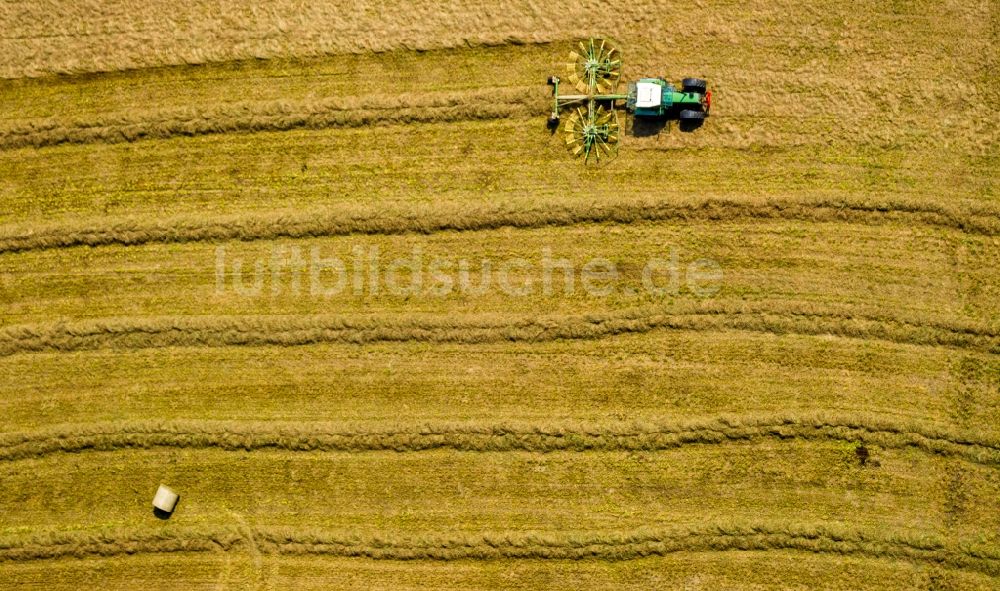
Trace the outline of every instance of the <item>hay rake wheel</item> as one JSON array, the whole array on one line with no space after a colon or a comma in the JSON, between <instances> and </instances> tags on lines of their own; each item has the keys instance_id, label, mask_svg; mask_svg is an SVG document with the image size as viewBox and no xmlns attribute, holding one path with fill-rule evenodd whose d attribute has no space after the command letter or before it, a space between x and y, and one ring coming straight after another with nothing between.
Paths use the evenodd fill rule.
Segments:
<instances>
[{"instance_id":1,"label":"hay rake wheel","mask_svg":"<svg viewBox=\"0 0 1000 591\"><path fill-rule=\"evenodd\" d=\"M586 109L582 106L576 108L569 116L564 128L565 142L567 148L573 156L582 157L587 164L592 160L597 164L613 159L618 154L618 142L622 131L620 118L617 111L599 106L591 113L590 108Z\"/></svg>"},{"instance_id":2,"label":"hay rake wheel","mask_svg":"<svg viewBox=\"0 0 1000 591\"><path fill-rule=\"evenodd\" d=\"M606 94L612 92L617 86L621 78L621 68L622 64L619 50L609 40L592 38L587 41L579 41L579 51L574 50L569 53L570 62L566 65L569 80L579 92L593 94Z\"/></svg>"}]
</instances>

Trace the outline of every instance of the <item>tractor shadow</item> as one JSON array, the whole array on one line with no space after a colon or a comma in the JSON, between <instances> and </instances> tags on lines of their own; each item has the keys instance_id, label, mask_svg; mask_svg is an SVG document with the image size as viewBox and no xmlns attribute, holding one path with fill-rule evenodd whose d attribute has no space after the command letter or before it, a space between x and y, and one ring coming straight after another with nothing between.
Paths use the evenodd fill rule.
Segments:
<instances>
[{"instance_id":1,"label":"tractor shadow","mask_svg":"<svg viewBox=\"0 0 1000 591\"><path fill-rule=\"evenodd\" d=\"M631 135L635 137L649 137L658 136L669 124L668 118L644 118L632 117Z\"/></svg>"},{"instance_id":2,"label":"tractor shadow","mask_svg":"<svg viewBox=\"0 0 1000 591\"><path fill-rule=\"evenodd\" d=\"M631 122L630 135L640 138L659 136L665 129L668 134L675 123L677 129L684 133L694 132L704 124L704 120L682 120L675 116L670 116L659 118L646 118L634 117Z\"/></svg>"}]
</instances>

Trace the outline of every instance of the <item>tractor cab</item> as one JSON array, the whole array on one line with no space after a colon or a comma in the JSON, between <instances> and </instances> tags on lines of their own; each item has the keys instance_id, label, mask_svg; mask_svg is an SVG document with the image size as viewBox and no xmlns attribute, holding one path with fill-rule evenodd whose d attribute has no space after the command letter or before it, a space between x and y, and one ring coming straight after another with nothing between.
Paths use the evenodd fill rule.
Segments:
<instances>
[{"instance_id":1,"label":"tractor cab","mask_svg":"<svg viewBox=\"0 0 1000 591\"><path fill-rule=\"evenodd\" d=\"M674 88L662 79L642 79L628 85L628 97L626 105L628 110L632 111L636 116L655 117L663 116L672 103Z\"/></svg>"}]
</instances>

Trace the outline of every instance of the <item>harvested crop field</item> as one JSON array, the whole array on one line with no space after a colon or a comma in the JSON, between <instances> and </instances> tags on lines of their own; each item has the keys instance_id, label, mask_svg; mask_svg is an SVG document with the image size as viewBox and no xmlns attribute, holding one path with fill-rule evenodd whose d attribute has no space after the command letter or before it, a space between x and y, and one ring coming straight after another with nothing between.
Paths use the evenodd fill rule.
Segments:
<instances>
[{"instance_id":1,"label":"harvested crop field","mask_svg":"<svg viewBox=\"0 0 1000 591\"><path fill-rule=\"evenodd\" d=\"M737 2L544 4L532 1L382 4L277 2L53 2L0 5L0 587L7 589L842 589L989 590L1000 585L1000 6L996 1ZM617 158L597 168L572 157L545 124L552 102L545 76L560 72L579 40L601 35L617 40L627 77L705 77L713 91L712 114L698 131L624 135ZM150 501L161 483L182 495L175 514L155 516Z\"/></svg>"}]
</instances>

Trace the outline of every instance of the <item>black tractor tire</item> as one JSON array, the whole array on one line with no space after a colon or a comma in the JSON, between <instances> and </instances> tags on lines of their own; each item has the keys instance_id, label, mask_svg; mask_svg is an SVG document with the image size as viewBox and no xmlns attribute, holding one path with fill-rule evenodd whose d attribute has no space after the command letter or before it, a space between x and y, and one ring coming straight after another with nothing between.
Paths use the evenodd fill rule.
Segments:
<instances>
[{"instance_id":1,"label":"black tractor tire","mask_svg":"<svg viewBox=\"0 0 1000 591\"><path fill-rule=\"evenodd\" d=\"M548 118L547 123L547 129L553 130L557 129L560 123L560 119L557 115L553 115Z\"/></svg>"},{"instance_id":2,"label":"black tractor tire","mask_svg":"<svg viewBox=\"0 0 1000 591\"><path fill-rule=\"evenodd\" d=\"M698 93L705 94L707 87L707 83L704 79L694 78L685 78L682 82L683 91L686 93Z\"/></svg>"},{"instance_id":3,"label":"black tractor tire","mask_svg":"<svg viewBox=\"0 0 1000 591\"><path fill-rule=\"evenodd\" d=\"M682 110L679 114L679 130L686 133L695 131L703 125L706 114L702 111L694 110Z\"/></svg>"}]
</instances>

